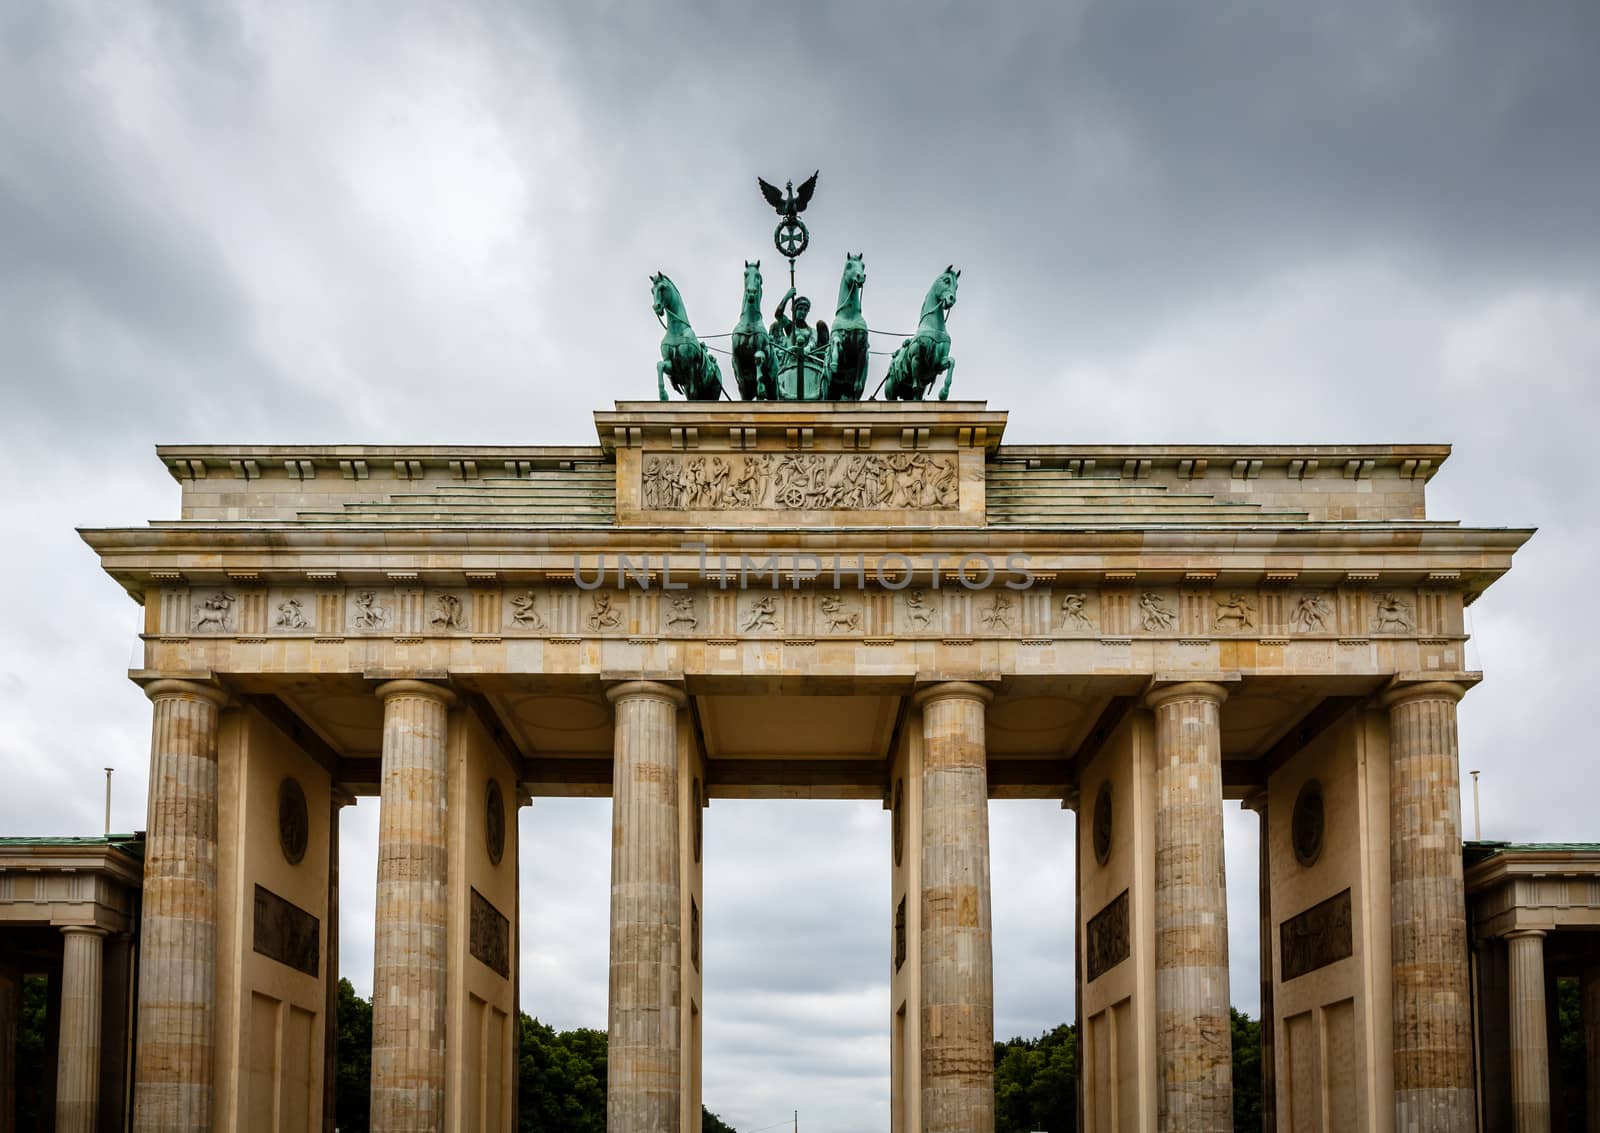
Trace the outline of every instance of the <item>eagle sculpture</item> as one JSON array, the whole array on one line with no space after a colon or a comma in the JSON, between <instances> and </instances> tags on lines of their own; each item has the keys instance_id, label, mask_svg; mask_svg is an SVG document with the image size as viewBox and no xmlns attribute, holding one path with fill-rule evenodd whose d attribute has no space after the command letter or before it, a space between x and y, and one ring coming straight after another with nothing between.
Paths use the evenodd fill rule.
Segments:
<instances>
[{"instance_id":1,"label":"eagle sculpture","mask_svg":"<svg viewBox=\"0 0 1600 1133\"><path fill-rule=\"evenodd\" d=\"M780 190L775 186L758 177L758 183L764 197L781 216L794 217L805 210L814 192L818 178L818 170L804 181L796 192L792 181L788 182L785 190Z\"/></svg>"}]
</instances>

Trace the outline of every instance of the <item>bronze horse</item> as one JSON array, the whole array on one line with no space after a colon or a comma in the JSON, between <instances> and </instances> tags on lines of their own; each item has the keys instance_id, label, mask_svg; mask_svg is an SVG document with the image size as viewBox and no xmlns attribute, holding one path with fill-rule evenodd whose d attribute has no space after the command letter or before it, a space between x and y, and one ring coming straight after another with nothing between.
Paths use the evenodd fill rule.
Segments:
<instances>
[{"instance_id":1,"label":"bronze horse","mask_svg":"<svg viewBox=\"0 0 1600 1133\"><path fill-rule=\"evenodd\" d=\"M776 400L776 361L769 332L762 318L763 281L759 261L745 261L743 301L740 319L733 329L731 345L733 371L742 400Z\"/></svg>"},{"instance_id":2,"label":"bronze horse","mask_svg":"<svg viewBox=\"0 0 1600 1133\"><path fill-rule=\"evenodd\" d=\"M941 371L946 376L938 399L947 400L954 373L954 360L950 356L950 337L946 329L946 314L955 304L960 272L951 265L937 277L924 299L916 333L905 340L893 355L885 382L885 397L890 400L924 400Z\"/></svg>"},{"instance_id":3,"label":"bronze horse","mask_svg":"<svg viewBox=\"0 0 1600 1133\"><path fill-rule=\"evenodd\" d=\"M660 345L662 359L657 363L659 395L661 400L668 400L667 381L690 401L714 401L722 398L723 390L720 368L714 357L696 336L689 322L681 296L673 282L662 273L651 275L653 308L659 319L665 314L665 333Z\"/></svg>"}]
</instances>

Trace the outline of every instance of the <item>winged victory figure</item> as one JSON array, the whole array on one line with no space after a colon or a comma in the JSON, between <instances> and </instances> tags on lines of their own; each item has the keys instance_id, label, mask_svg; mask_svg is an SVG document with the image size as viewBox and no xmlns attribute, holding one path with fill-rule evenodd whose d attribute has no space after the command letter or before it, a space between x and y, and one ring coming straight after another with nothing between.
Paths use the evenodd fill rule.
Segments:
<instances>
[{"instance_id":1,"label":"winged victory figure","mask_svg":"<svg viewBox=\"0 0 1600 1133\"><path fill-rule=\"evenodd\" d=\"M819 171L817 171L802 183L797 192L792 181L786 183L786 189L782 190L758 177L758 183L763 195L770 205L783 217L794 217L805 210L815 190Z\"/></svg>"}]
</instances>

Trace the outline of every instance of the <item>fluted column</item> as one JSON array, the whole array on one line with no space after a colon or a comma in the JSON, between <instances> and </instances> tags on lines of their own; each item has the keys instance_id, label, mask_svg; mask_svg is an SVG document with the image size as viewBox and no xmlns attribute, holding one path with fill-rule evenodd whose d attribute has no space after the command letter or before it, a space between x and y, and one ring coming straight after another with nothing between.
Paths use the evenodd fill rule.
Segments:
<instances>
[{"instance_id":1,"label":"fluted column","mask_svg":"<svg viewBox=\"0 0 1600 1133\"><path fill-rule=\"evenodd\" d=\"M1390 711L1390 877L1394 1084L1397 1128L1412 1133L1469 1129L1475 1119L1471 1021L1461 845L1456 706L1466 690L1454 682L1430 682L1398 688L1384 697Z\"/></svg>"},{"instance_id":2,"label":"fluted column","mask_svg":"<svg viewBox=\"0 0 1600 1133\"><path fill-rule=\"evenodd\" d=\"M371 1126L375 1133L432 1133L443 1129L445 1106L445 1017L447 1001L447 716L455 696L441 686L410 680L386 682L376 690L384 705L380 816L375 921L371 1080Z\"/></svg>"},{"instance_id":3,"label":"fluted column","mask_svg":"<svg viewBox=\"0 0 1600 1133\"><path fill-rule=\"evenodd\" d=\"M144 688L153 703L153 729L143 887L135 1065L134 1129L143 1132L201 1131L211 1129L215 1034L217 899L217 741L219 717L227 696L218 689L185 680L158 680Z\"/></svg>"},{"instance_id":4,"label":"fluted column","mask_svg":"<svg viewBox=\"0 0 1600 1133\"><path fill-rule=\"evenodd\" d=\"M1546 988L1544 961L1544 932L1533 930L1513 932L1507 935L1509 1000L1511 1083L1513 1126L1516 1133L1548 1133L1551 1126L1550 1070L1548 1046Z\"/></svg>"},{"instance_id":5,"label":"fluted column","mask_svg":"<svg viewBox=\"0 0 1600 1133\"><path fill-rule=\"evenodd\" d=\"M922 690L915 698L923 712L923 734L920 955L921 1102L923 1133L992 1133L995 1126L993 1083L993 976L985 712L993 693L981 685L948 681Z\"/></svg>"},{"instance_id":6,"label":"fluted column","mask_svg":"<svg viewBox=\"0 0 1600 1133\"><path fill-rule=\"evenodd\" d=\"M21 1012L22 976L19 966L0 960L0 1133L14 1133L17 1102L16 1093L16 1042Z\"/></svg>"},{"instance_id":7,"label":"fluted column","mask_svg":"<svg viewBox=\"0 0 1600 1133\"><path fill-rule=\"evenodd\" d=\"M1220 708L1228 693L1221 685L1203 682L1189 682L1154 690L1145 700L1156 716L1155 805L1155 1007L1157 1012L1158 1129L1228 1133L1233 1129L1226 889L1224 861L1220 734Z\"/></svg>"},{"instance_id":8,"label":"fluted column","mask_svg":"<svg viewBox=\"0 0 1600 1133\"><path fill-rule=\"evenodd\" d=\"M681 882L679 850L677 711L687 703L680 690L657 682L631 681L607 690L615 712L611 881L607 1107L607 1133L679 1133L681 1099Z\"/></svg>"},{"instance_id":9,"label":"fluted column","mask_svg":"<svg viewBox=\"0 0 1600 1133\"><path fill-rule=\"evenodd\" d=\"M101 1049L103 942L106 930L85 926L64 926L64 938L61 1026L57 1068L56 1133L92 1133L97 1128Z\"/></svg>"}]
</instances>

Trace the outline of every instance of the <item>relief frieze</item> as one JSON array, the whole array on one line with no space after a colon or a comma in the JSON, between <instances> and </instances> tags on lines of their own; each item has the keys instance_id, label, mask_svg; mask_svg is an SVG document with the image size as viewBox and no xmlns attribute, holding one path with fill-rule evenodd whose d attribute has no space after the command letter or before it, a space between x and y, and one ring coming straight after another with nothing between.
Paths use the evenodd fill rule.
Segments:
<instances>
[{"instance_id":1,"label":"relief frieze","mask_svg":"<svg viewBox=\"0 0 1600 1133\"><path fill-rule=\"evenodd\" d=\"M645 510L715 511L720 510L955 510L959 509L958 466L956 455L899 452L886 454L843 453L745 454L645 457L641 478L640 506Z\"/></svg>"},{"instance_id":2,"label":"relief frieze","mask_svg":"<svg viewBox=\"0 0 1600 1133\"><path fill-rule=\"evenodd\" d=\"M836 582L826 570L816 582L797 586L788 573L753 571L751 585L719 584L717 574L693 584L674 571L671 588L663 589L664 572L656 571L649 586L541 582L468 592L356 583L327 593L284 588L261 593L259 619L266 636L345 634L354 637L447 638L489 633L508 637L577 640L584 638L861 638L878 642L901 638L1011 639L1040 645L1053 640L1178 640L1193 644L1238 638L1284 643L1294 640L1343 639L1348 617L1335 594L1324 591L1227 590L1199 596L1170 587L1077 587L1043 583L1027 588L1007 588L1003 574L981 589L943 578L931 583L884 585L866 569L858 581L854 565ZM1416 591L1363 592L1359 624L1372 637L1437 636L1448 615L1431 609L1422 617ZM209 587L184 596L176 621L186 618L187 635L238 637L251 621L236 592Z\"/></svg>"},{"instance_id":3,"label":"relief frieze","mask_svg":"<svg viewBox=\"0 0 1600 1133\"><path fill-rule=\"evenodd\" d=\"M1280 923L1280 951L1281 979L1286 982L1353 955L1353 933L1351 891L1347 888L1340 893Z\"/></svg>"}]
</instances>

